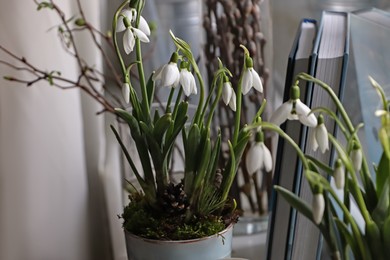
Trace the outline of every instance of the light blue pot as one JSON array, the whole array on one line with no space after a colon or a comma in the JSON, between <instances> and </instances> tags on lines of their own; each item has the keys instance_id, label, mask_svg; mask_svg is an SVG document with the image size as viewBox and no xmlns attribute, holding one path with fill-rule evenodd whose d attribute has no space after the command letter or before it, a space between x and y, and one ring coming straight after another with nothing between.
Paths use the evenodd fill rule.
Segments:
<instances>
[{"instance_id":1,"label":"light blue pot","mask_svg":"<svg viewBox=\"0 0 390 260\"><path fill-rule=\"evenodd\" d=\"M215 235L198 239L171 241L166 241L147 239L136 236L128 232L125 232L126 238L126 245L129 260L200 260L198 259L207 260L214 260L223 259L231 256L232 244L233 225L230 225L228 228Z\"/></svg>"}]
</instances>

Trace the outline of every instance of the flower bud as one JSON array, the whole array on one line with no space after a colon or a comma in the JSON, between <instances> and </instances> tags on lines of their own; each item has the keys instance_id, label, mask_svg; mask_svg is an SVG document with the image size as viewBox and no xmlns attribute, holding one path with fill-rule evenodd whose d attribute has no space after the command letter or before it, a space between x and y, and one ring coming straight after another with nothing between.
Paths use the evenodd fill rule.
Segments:
<instances>
[{"instance_id":1,"label":"flower bud","mask_svg":"<svg viewBox=\"0 0 390 260\"><path fill-rule=\"evenodd\" d=\"M345 169L343 164L341 160L342 159L337 159L336 163L335 164L334 178L336 187L338 189L343 189L345 185Z\"/></svg>"},{"instance_id":2,"label":"flower bud","mask_svg":"<svg viewBox=\"0 0 390 260\"><path fill-rule=\"evenodd\" d=\"M312 203L312 211L313 219L314 223L318 225L321 223L323 216L325 208L325 203L324 198L322 193L321 193L314 194L314 195Z\"/></svg>"},{"instance_id":3,"label":"flower bud","mask_svg":"<svg viewBox=\"0 0 390 260\"><path fill-rule=\"evenodd\" d=\"M363 156L362 153L360 146L360 145L355 142L354 142L352 151L350 156L353 164L354 169L356 173L360 171L361 169Z\"/></svg>"}]
</instances>

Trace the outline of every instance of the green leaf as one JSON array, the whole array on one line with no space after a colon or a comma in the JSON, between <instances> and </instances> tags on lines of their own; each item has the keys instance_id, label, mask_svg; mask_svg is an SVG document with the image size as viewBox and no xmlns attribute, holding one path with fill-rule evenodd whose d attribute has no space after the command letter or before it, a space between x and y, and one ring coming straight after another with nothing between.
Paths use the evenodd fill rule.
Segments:
<instances>
[{"instance_id":1,"label":"green leaf","mask_svg":"<svg viewBox=\"0 0 390 260\"><path fill-rule=\"evenodd\" d=\"M197 190L201 185L204 180L206 175L206 171L210 160L211 152L211 142L209 136L205 141L201 153L198 158L200 159L197 166L197 172L194 185L195 185L194 190Z\"/></svg>"},{"instance_id":2,"label":"green leaf","mask_svg":"<svg viewBox=\"0 0 390 260\"><path fill-rule=\"evenodd\" d=\"M387 217L389 213L389 189L390 191L389 182L386 178L384 187L382 187L382 192L379 196L378 204L377 205L373 212L371 213L372 217L376 223L383 224Z\"/></svg>"},{"instance_id":3,"label":"green leaf","mask_svg":"<svg viewBox=\"0 0 390 260\"><path fill-rule=\"evenodd\" d=\"M390 160L385 154L383 152L378 166L376 172L376 186L377 186L376 190L377 192L377 196L380 197L381 195L386 182L388 182L390 174Z\"/></svg>"},{"instance_id":4,"label":"green leaf","mask_svg":"<svg viewBox=\"0 0 390 260\"><path fill-rule=\"evenodd\" d=\"M385 252L387 259L390 259L390 223L390 213L384 223L382 231L383 244L384 245Z\"/></svg>"},{"instance_id":5,"label":"green leaf","mask_svg":"<svg viewBox=\"0 0 390 260\"><path fill-rule=\"evenodd\" d=\"M211 155L209 166L208 166L206 179L210 184L214 185L215 176L219 162L219 158L221 147L221 133L219 130L216 141L214 145L212 154Z\"/></svg>"},{"instance_id":6,"label":"green leaf","mask_svg":"<svg viewBox=\"0 0 390 260\"><path fill-rule=\"evenodd\" d=\"M355 256L359 256L360 255L360 251L358 246L353 235L350 232L348 228L344 222L337 218L334 218L334 220L336 224L340 234L344 239L346 242L350 247L352 251Z\"/></svg>"},{"instance_id":7,"label":"green leaf","mask_svg":"<svg viewBox=\"0 0 390 260\"><path fill-rule=\"evenodd\" d=\"M280 186L275 185L274 188L288 203L307 218L315 224L313 219L312 214L311 206L307 203L298 197L297 195L290 191Z\"/></svg>"},{"instance_id":8,"label":"green leaf","mask_svg":"<svg viewBox=\"0 0 390 260\"><path fill-rule=\"evenodd\" d=\"M195 172L195 167L197 164L197 152L200 144L201 138L200 131L198 125L194 124L190 129L188 134L187 141L185 145L185 159L186 157L185 164L185 172Z\"/></svg>"},{"instance_id":9,"label":"green leaf","mask_svg":"<svg viewBox=\"0 0 390 260\"><path fill-rule=\"evenodd\" d=\"M372 222L366 223L366 234L368 245L369 245L372 258L376 260L385 260L383 252L384 250L382 243L381 234L379 229L375 222L371 221Z\"/></svg>"},{"instance_id":10,"label":"green leaf","mask_svg":"<svg viewBox=\"0 0 390 260\"><path fill-rule=\"evenodd\" d=\"M165 133L170 126L172 122L172 117L170 113L164 115L155 122L153 132L153 136L154 136L157 143L161 146L162 144L163 137Z\"/></svg>"},{"instance_id":11,"label":"green leaf","mask_svg":"<svg viewBox=\"0 0 390 260\"><path fill-rule=\"evenodd\" d=\"M146 88L148 96L148 101L149 107L150 109L153 102L155 90L155 82L153 81L153 77L154 73L152 73L149 78L146 85Z\"/></svg>"},{"instance_id":12,"label":"green leaf","mask_svg":"<svg viewBox=\"0 0 390 260\"><path fill-rule=\"evenodd\" d=\"M221 201L225 201L227 197L234 179L236 174L237 169L236 162L235 153L232 145L230 141L228 141L230 155L230 159L227 166L226 167L223 172L223 180L221 186Z\"/></svg>"}]
</instances>

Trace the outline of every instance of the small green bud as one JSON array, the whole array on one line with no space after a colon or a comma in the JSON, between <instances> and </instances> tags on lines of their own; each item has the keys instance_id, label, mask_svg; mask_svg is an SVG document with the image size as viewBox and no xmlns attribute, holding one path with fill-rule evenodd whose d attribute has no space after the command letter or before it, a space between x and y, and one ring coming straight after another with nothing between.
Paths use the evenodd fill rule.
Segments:
<instances>
[{"instance_id":1,"label":"small green bud","mask_svg":"<svg viewBox=\"0 0 390 260\"><path fill-rule=\"evenodd\" d=\"M320 125L324 123L324 118L322 114L319 114L318 118L317 119L318 124L317 122L317 124Z\"/></svg>"},{"instance_id":2,"label":"small green bud","mask_svg":"<svg viewBox=\"0 0 390 260\"><path fill-rule=\"evenodd\" d=\"M259 131L257 132L256 133L255 140L257 143L264 142L264 135L263 131Z\"/></svg>"},{"instance_id":3,"label":"small green bud","mask_svg":"<svg viewBox=\"0 0 390 260\"><path fill-rule=\"evenodd\" d=\"M246 56L245 61L246 68L253 68L253 60L250 56Z\"/></svg>"},{"instance_id":4,"label":"small green bud","mask_svg":"<svg viewBox=\"0 0 390 260\"><path fill-rule=\"evenodd\" d=\"M82 27L80 26L85 26L86 24L85 20L81 18L79 18L75 20L75 23L76 25Z\"/></svg>"},{"instance_id":5,"label":"small green bud","mask_svg":"<svg viewBox=\"0 0 390 260\"><path fill-rule=\"evenodd\" d=\"M170 60L170 62L175 63L177 63L179 58L179 56L177 52L173 52L175 53L172 53Z\"/></svg>"},{"instance_id":6,"label":"small green bud","mask_svg":"<svg viewBox=\"0 0 390 260\"><path fill-rule=\"evenodd\" d=\"M295 85L291 88L290 93L290 97L292 100L296 100L300 98L300 89L298 85Z\"/></svg>"}]
</instances>

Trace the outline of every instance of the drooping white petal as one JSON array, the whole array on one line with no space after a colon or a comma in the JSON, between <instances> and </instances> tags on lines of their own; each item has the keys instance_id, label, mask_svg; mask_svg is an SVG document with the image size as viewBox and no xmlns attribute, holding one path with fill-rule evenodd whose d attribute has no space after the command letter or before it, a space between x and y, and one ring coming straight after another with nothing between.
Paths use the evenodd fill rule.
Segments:
<instances>
[{"instance_id":1,"label":"drooping white petal","mask_svg":"<svg viewBox=\"0 0 390 260\"><path fill-rule=\"evenodd\" d=\"M253 84L253 79L252 75L250 71L250 69L246 69L243 74L242 83L242 94L245 95L249 92Z\"/></svg>"},{"instance_id":2,"label":"drooping white petal","mask_svg":"<svg viewBox=\"0 0 390 260\"><path fill-rule=\"evenodd\" d=\"M232 92L233 90L231 86L230 82L225 82L223 85L222 98L226 106L227 105L228 105L232 96Z\"/></svg>"},{"instance_id":3,"label":"drooping white petal","mask_svg":"<svg viewBox=\"0 0 390 260\"><path fill-rule=\"evenodd\" d=\"M149 42L149 39L146 34L142 31L138 29L133 27L132 29L134 33L140 40L141 41L147 43Z\"/></svg>"},{"instance_id":4,"label":"drooping white petal","mask_svg":"<svg viewBox=\"0 0 390 260\"><path fill-rule=\"evenodd\" d=\"M249 174L252 174L261 169L261 166L262 168L264 158L263 157L263 150L261 146L259 144L261 143L256 143L250 147L247 154L245 164L246 162L246 167L248 171Z\"/></svg>"},{"instance_id":5,"label":"drooping white petal","mask_svg":"<svg viewBox=\"0 0 390 260\"><path fill-rule=\"evenodd\" d=\"M192 73L191 72L190 82L191 90L191 94L197 95L195 94L197 94L197 89L195 79Z\"/></svg>"},{"instance_id":6,"label":"drooping white petal","mask_svg":"<svg viewBox=\"0 0 390 260\"><path fill-rule=\"evenodd\" d=\"M318 193L314 195L312 203L312 209L313 219L315 223L317 225L321 223L323 216L325 208L325 203L324 198L322 193Z\"/></svg>"},{"instance_id":7,"label":"drooping white petal","mask_svg":"<svg viewBox=\"0 0 390 260\"><path fill-rule=\"evenodd\" d=\"M313 113L309 115L309 114L311 111L312 110L299 99L297 99L295 109L296 107L296 112L298 115L299 119L301 123L310 127L316 127L317 125L317 119L315 115Z\"/></svg>"},{"instance_id":8,"label":"drooping white petal","mask_svg":"<svg viewBox=\"0 0 390 260\"><path fill-rule=\"evenodd\" d=\"M151 33L150 28L146 20L141 16L140 15L139 28L145 35L150 36Z\"/></svg>"},{"instance_id":9,"label":"drooping white petal","mask_svg":"<svg viewBox=\"0 0 390 260\"><path fill-rule=\"evenodd\" d=\"M117 21L116 28L115 32L121 32L125 30L126 28L123 20L123 16L127 17L129 20L130 22L132 19L132 11L129 9L123 9L118 17Z\"/></svg>"},{"instance_id":10,"label":"drooping white petal","mask_svg":"<svg viewBox=\"0 0 390 260\"><path fill-rule=\"evenodd\" d=\"M316 141L317 139L318 145L322 153L325 153L329 148L328 133L324 123L322 123L315 128L315 133L314 131L315 137Z\"/></svg>"},{"instance_id":11,"label":"drooping white petal","mask_svg":"<svg viewBox=\"0 0 390 260\"><path fill-rule=\"evenodd\" d=\"M165 64L163 65L156 70L152 77L153 81L155 81L161 79L162 75L162 71L164 70L165 66L169 65L167 64Z\"/></svg>"},{"instance_id":12,"label":"drooping white petal","mask_svg":"<svg viewBox=\"0 0 390 260\"><path fill-rule=\"evenodd\" d=\"M128 83L124 83L122 86L122 94L126 103L128 104L130 100L130 85Z\"/></svg>"},{"instance_id":13,"label":"drooping white petal","mask_svg":"<svg viewBox=\"0 0 390 260\"><path fill-rule=\"evenodd\" d=\"M262 142L258 145L260 145L262 150L263 150L262 154L263 158L263 164L261 168L264 168L266 172L270 172L272 169L273 164L272 160L272 156L271 153L266 145Z\"/></svg>"},{"instance_id":14,"label":"drooping white petal","mask_svg":"<svg viewBox=\"0 0 390 260\"><path fill-rule=\"evenodd\" d=\"M263 93L263 85L260 77L257 72L253 69L251 71L253 82L253 86L258 92Z\"/></svg>"},{"instance_id":15,"label":"drooping white petal","mask_svg":"<svg viewBox=\"0 0 390 260\"><path fill-rule=\"evenodd\" d=\"M191 76L192 74L186 69L182 69L180 72L180 83L183 89L184 94L187 96L189 96L190 95L192 90L191 89Z\"/></svg>"},{"instance_id":16,"label":"drooping white petal","mask_svg":"<svg viewBox=\"0 0 390 260\"><path fill-rule=\"evenodd\" d=\"M134 36L131 29L129 28L127 28L123 36L123 46L126 54L128 54L132 52L135 44L135 41Z\"/></svg>"},{"instance_id":17,"label":"drooping white petal","mask_svg":"<svg viewBox=\"0 0 390 260\"><path fill-rule=\"evenodd\" d=\"M277 108L271 116L270 118L270 122L277 125L280 125L286 121L291 112L293 105L292 100L289 100L281 105L281 106Z\"/></svg>"},{"instance_id":18,"label":"drooping white petal","mask_svg":"<svg viewBox=\"0 0 390 260\"><path fill-rule=\"evenodd\" d=\"M167 64L161 72L161 86L166 87L172 87L170 86L176 87L180 79L180 73L176 63L170 62L171 63Z\"/></svg>"},{"instance_id":19,"label":"drooping white petal","mask_svg":"<svg viewBox=\"0 0 390 260\"><path fill-rule=\"evenodd\" d=\"M317 151L317 150L319 146L316 138L315 129L314 132L311 134L310 139L310 143L313 151Z\"/></svg>"},{"instance_id":20,"label":"drooping white petal","mask_svg":"<svg viewBox=\"0 0 390 260\"><path fill-rule=\"evenodd\" d=\"M229 107L234 111L236 111L236 95L234 90L232 88L232 93L229 103Z\"/></svg>"}]
</instances>

